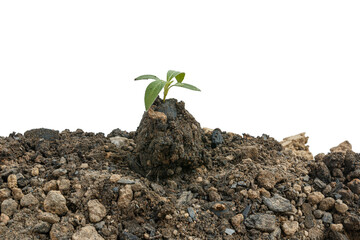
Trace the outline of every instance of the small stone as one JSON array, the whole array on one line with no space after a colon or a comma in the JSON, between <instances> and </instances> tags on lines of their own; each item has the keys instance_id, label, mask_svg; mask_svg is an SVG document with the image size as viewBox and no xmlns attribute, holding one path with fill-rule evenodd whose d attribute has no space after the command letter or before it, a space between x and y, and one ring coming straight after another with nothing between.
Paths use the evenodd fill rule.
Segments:
<instances>
[{"instance_id":1,"label":"small stone","mask_svg":"<svg viewBox=\"0 0 360 240\"><path fill-rule=\"evenodd\" d=\"M276 228L276 217L275 215L265 214L252 214L254 215L250 215L244 222L245 225L249 228L254 228L261 231L266 232L273 232Z\"/></svg>"},{"instance_id":2,"label":"small stone","mask_svg":"<svg viewBox=\"0 0 360 240\"><path fill-rule=\"evenodd\" d=\"M258 175L257 177L257 181L258 181L260 186L266 188L264 189L270 190L275 187L276 181L275 174L273 172L266 170L261 170Z\"/></svg>"},{"instance_id":3,"label":"small stone","mask_svg":"<svg viewBox=\"0 0 360 240\"><path fill-rule=\"evenodd\" d=\"M272 211L277 212L289 212L293 210L293 207L289 200L277 194L276 194L271 198L269 198L263 197L263 201L266 206Z\"/></svg>"},{"instance_id":4,"label":"small stone","mask_svg":"<svg viewBox=\"0 0 360 240\"><path fill-rule=\"evenodd\" d=\"M353 193L360 195L360 179L355 178L355 180L354 178L351 182L350 181L347 185Z\"/></svg>"},{"instance_id":5,"label":"small stone","mask_svg":"<svg viewBox=\"0 0 360 240\"><path fill-rule=\"evenodd\" d=\"M0 218L0 226L3 225L7 225L8 221L10 220L9 216L5 215L7 214L1 213Z\"/></svg>"},{"instance_id":6,"label":"small stone","mask_svg":"<svg viewBox=\"0 0 360 240\"><path fill-rule=\"evenodd\" d=\"M248 198L248 191L245 189L244 189L240 191L240 193L244 198Z\"/></svg>"},{"instance_id":7,"label":"small stone","mask_svg":"<svg viewBox=\"0 0 360 240\"><path fill-rule=\"evenodd\" d=\"M60 223L56 223L52 225L51 230L49 235L51 240L60 240L71 239L72 234L73 236L74 228L70 223L66 222L62 222Z\"/></svg>"},{"instance_id":8,"label":"small stone","mask_svg":"<svg viewBox=\"0 0 360 240\"><path fill-rule=\"evenodd\" d=\"M226 234L231 235L235 233L235 230L234 229L226 228L225 231Z\"/></svg>"},{"instance_id":9,"label":"small stone","mask_svg":"<svg viewBox=\"0 0 360 240\"><path fill-rule=\"evenodd\" d=\"M298 192L301 192L302 189L300 185L295 183L293 186L293 189Z\"/></svg>"},{"instance_id":10,"label":"small stone","mask_svg":"<svg viewBox=\"0 0 360 240\"><path fill-rule=\"evenodd\" d=\"M87 205L88 205L89 217L90 221L94 223L101 221L106 215L107 214L105 206L102 204L96 199L92 200L90 200Z\"/></svg>"},{"instance_id":11,"label":"small stone","mask_svg":"<svg viewBox=\"0 0 360 240\"><path fill-rule=\"evenodd\" d=\"M17 186L17 178L15 174L10 174L7 179L8 184L8 188L13 189L11 188L16 188Z\"/></svg>"},{"instance_id":12,"label":"small stone","mask_svg":"<svg viewBox=\"0 0 360 240\"><path fill-rule=\"evenodd\" d=\"M81 169L87 169L89 167L88 163L82 163L80 166Z\"/></svg>"},{"instance_id":13,"label":"small stone","mask_svg":"<svg viewBox=\"0 0 360 240\"><path fill-rule=\"evenodd\" d=\"M127 179L121 179L117 181L117 183L122 184L128 185L129 184L135 184L135 181Z\"/></svg>"},{"instance_id":14,"label":"small stone","mask_svg":"<svg viewBox=\"0 0 360 240\"><path fill-rule=\"evenodd\" d=\"M117 174L112 174L110 177L109 181L114 183L120 180L121 179L121 175Z\"/></svg>"},{"instance_id":15,"label":"small stone","mask_svg":"<svg viewBox=\"0 0 360 240\"><path fill-rule=\"evenodd\" d=\"M60 168L55 170L52 172L52 174L54 177L58 177L63 176L67 174L67 170L65 169Z\"/></svg>"},{"instance_id":16,"label":"small stone","mask_svg":"<svg viewBox=\"0 0 360 240\"><path fill-rule=\"evenodd\" d=\"M335 203L335 199L331 198L332 197L328 197L321 200L321 201L319 205L319 209L325 211L327 211L333 208Z\"/></svg>"},{"instance_id":17,"label":"small stone","mask_svg":"<svg viewBox=\"0 0 360 240\"><path fill-rule=\"evenodd\" d=\"M253 199L252 200L260 198L260 192L258 190L254 190L250 189L248 191L248 195L249 199Z\"/></svg>"},{"instance_id":18,"label":"small stone","mask_svg":"<svg viewBox=\"0 0 360 240\"><path fill-rule=\"evenodd\" d=\"M123 208L127 208L129 205L133 198L133 193L132 189L130 185L125 185L124 187L119 190L119 196L118 201L117 203L119 207Z\"/></svg>"},{"instance_id":19,"label":"small stone","mask_svg":"<svg viewBox=\"0 0 360 240\"><path fill-rule=\"evenodd\" d=\"M71 183L69 179L61 179L57 181L57 184L60 191L65 191L70 190Z\"/></svg>"},{"instance_id":20,"label":"small stone","mask_svg":"<svg viewBox=\"0 0 360 240\"><path fill-rule=\"evenodd\" d=\"M332 223L333 219L332 214L328 212L325 212L323 215L322 220L324 223L328 223L328 224Z\"/></svg>"},{"instance_id":21,"label":"small stone","mask_svg":"<svg viewBox=\"0 0 360 240\"><path fill-rule=\"evenodd\" d=\"M335 208L338 212L343 214L348 210L348 206L340 200L337 200L335 203Z\"/></svg>"},{"instance_id":22,"label":"small stone","mask_svg":"<svg viewBox=\"0 0 360 240\"><path fill-rule=\"evenodd\" d=\"M196 219L196 213L192 207L189 207L187 208L189 215L192 219L193 220L195 221Z\"/></svg>"},{"instance_id":23,"label":"small stone","mask_svg":"<svg viewBox=\"0 0 360 240\"><path fill-rule=\"evenodd\" d=\"M42 212L36 217L40 220L47 222L51 224L58 223L60 220L60 218L55 214L50 213L46 212Z\"/></svg>"},{"instance_id":24,"label":"small stone","mask_svg":"<svg viewBox=\"0 0 360 240\"><path fill-rule=\"evenodd\" d=\"M337 146L335 147L333 147L330 149L331 153L337 153L337 152L341 153L345 153L349 150L352 150L352 146L349 141L345 141L341 143Z\"/></svg>"},{"instance_id":25,"label":"small stone","mask_svg":"<svg viewBox=\"0 0 360 240\"><path fill-rule=\"evenodd\" d=\"M331 230L338 232L342 232L343 230L343 225L341 224L331 224L330 227Z\"/></svg>"},{"instance_id":26,"label":"small stone","mask_svg":"<svg viewBox=\"0 0 360 240\"><path fill-rule=\"evenodd\" d=\"M83 227L75 233L72 236L72 240L104 240L104 238L100 237L102 236L98 234L95 228L95 227L89 225L84 227Z\"/></svg>"},{"instance_id":27,"label":"small stone","mask_svg":"<svg viewBox=\"0 0 360 240\"><path fill-rule=\"evenodd\" d=\"M17 211L18 204L15 200L11 199L5 199L1 204L1 213L3 213L10 217Z\"/></svg>"},{"instance_id":28,"label":"small stone","mask_svg":"<svg viewBox=\"0 0 360 240\"><path fill-rule=\"evenodd\" d=\"M303 192L304 190L304 193L308 194L311 193L312 189L312 187L310 186L304 186L303 190L304 188Z\"/></svg>"},{"instance_id":29,"label":"small stone","mask_svg":"<svg viewBox=\"0 0 360 240\"><path fill-rule=\"evenodd\" d=\"M319 219L323 217L324 211L317 209L316 211L315 209L313 216L314 214L315 218Z\"/></svg>"},{"instance_id":30,"label":"small stone","mask_svg":"<svg viewBox=\"0 0 360 240\"><path fill-rule=\"evenodd\" d=\"M43 187L43 190L46 192L48 192L52 190L57 190L57 184L56 180L52 180L50 181L45 183Z\"/></svg>"},{"instance_id":31,"label":"small stone","mask_svg":"<svg viewBox=\"0 0 360 240\"><path fill-rule=\"evenodd\" d=\"M56 191L52 190L47 195L44 201L44 207L45 211L59 215L65 215L68 211L68 209L66 205L66 200L64 196L62 195L60 191Z\"/></svg>"},{"instance_id":32,"label":"small stone","mask_svg":"<svg viewBox=\"0 0 360 240\"><path fill-rule=\"evenodd\" d=\"M224 142L221 131L219 128L217 128L213 130L211 138L211 146L212 148L216 148L219 145L223 143L224 143Z\"/></svg>"},{"instance_id":33,"label":"small stone","mask_svg":"<svg viewBox=\"0 0 360 240\"><path fill-rule=\"evenodd\" d=\"M309 194L308 197L308 202L313 205L315 205L322 201L325 197L324 196L321 192L313 192Z\"/></svg>"},{"instance_id":34,"label":"small stone","mask_svg":"<svg viewBox=\"0 0 360 240\"><path fill-rule=\"evenodd\" d=\"M241 223L243 222L244 218L245 217L241 214L238 214L234 216L231 219L231 223L233 227L234 227L236 231L240 232L241 230Z\"/></svg>"},{"instance_id":35,"label":"small stone","mask_svg":"<svg viewBox=\"0 0 360 240\"><path fill-rule=\"evenodd\" d=\"M270 198L271 196L270 192L263 188L261 188L259 189L260 195L265 197Z\"/></svg>"},{"instance_id":36,"label":"small stone","mask_svg":"<svg viewBox=\"0 0 360 240\"><path fill-rule=\"evenodd\" d=\"M201 183L203 180L203 178L199 176L198 178L197 176L196 182Z\"/></svg>"},{"instance_id":37,"label":"small stone","mask_svg":"<svg viewBox=\"0 0 360 240\"><path fill-rule=\"evenodd\" d=\"M51 225L49 223L45 222L41 222L37 224L32 228L33 232L44 234L48 233L50 231L51 227Z\"/></svg>"},{"instance_id":38,"label":"small stone","mask_svg":"<svg viewBox=\"0 0 360 240\"><path fill-rule=\"evenodd\" d=\"M23 191L19 188L12 188L11 191L12 189L12 194L15 200L19 201L20 200L21 200L24 195L22 192Z\"/></svg>"},{"instance_id":39,"label":"small stone","mask_svg":"<svg viewBox=\"0 0 360 240\"><path fill-rule=\"evenodd\" d=\"M39 175L39 168L35 167L33 168L32 168L31 173L32 177L33 175L34 177Z\"/></svg>"},{"instance_id":40,"label":"small stone","mask_svg":"<svg viewBox=\"0 0 360 240\"><path fill-rule=\"evenodd\" d=\"M37 205L39 202L36 197L34 197L32 193L30 193L25 195L24 195L22 199L20 200L20 204L22 207L26 207L33 206Z\"/></svg>"},{"instance_id":41,"label":"small stone","mask_svg":"<svg viewBox=\"0 0 360 240\"><path fill-rule=\"evenodd\" d=\"M222 211L226 209L226 206L223 204L219 203L215 203L211 208L216 211Z\"/></svg>"},{"instance_id":42,"label":"small stone","mask_svg":"<svg viewBox=\"0 0 360 240\"><path fill-rule=\"evenodd\" d=\"M216 201L221 201L221 196L215 191L210 191L208 195L209 197L209 201L214 202L214 201L218 202Z\"/></svg>"},{"instance_id":43,"label":"small stone","mask_svg":"<svg viewBox=\"0 0 360 240\"><path fill-rule=\"evenodd\" d=\"M314 181L314 184L321 189L324 189L326 187L326 183L325 183L318 178L317 177Z\"/></svg>"},{"instance_id":44,"label":"small stone","mask_svg":"<svg viewBox=\"0 0 360 240\"><path fill-rule=\"evenodd\" d=\"M113 137L110 138L111 143L112 143L118 147L121 148L121 147L129 145L131 140L125 137L117 136ZM166 119L166 114L165 117Z\"/></svg>"},{"instance_id":45,"label":"small stone","mask_svg":"<svg viewBox=\"0 0 360 240\"><path fill-rule=\"evenodd\" d=\"M286 221L282 223L282 228L285 234L289 236L289 235L293 235L294 234L298 231L299 227L299 223L296 221Z\"/></svg>"},{"instance_id":46,"label":"small stone","mask_svg":"<svg viewBox=\"0 0 360 240\"><path fill-rule=\"evenodd\" d=\"M11 194L11 190L7 188L4 188L0 189L0 202L8 198L10 198Z\"/></svg>"}]
</instances>

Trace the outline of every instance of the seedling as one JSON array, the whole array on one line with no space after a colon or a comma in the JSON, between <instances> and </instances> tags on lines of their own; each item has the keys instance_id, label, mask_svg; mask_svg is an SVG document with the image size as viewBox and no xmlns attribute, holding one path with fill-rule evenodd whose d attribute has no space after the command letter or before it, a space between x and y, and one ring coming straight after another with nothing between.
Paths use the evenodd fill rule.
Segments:
<instances>
[{"instance_id":1,"label":"seedling","mask_svg":"<svg viewBox=\"0 0 360 240\"><path fill-rule=\"evenodd\" d=\"M147 111L154 102L161 90L164 88L164 94L163 101L165 102L166 97L171 87L175 86L177 87L181 87L196 91L200 91L201 90L192 85L183 82L185 75L185 73L172 70L167 71L167 76L166 81L162 80L157 77L153 75L142 75L134 79L137 80L146 80L150 79L155 80L149 84L146 89L145 94L144 101L145 99L145 107ZM174 85L174 80L172 80L175 76L176 82Z\"/></svg>"}]
</instances>

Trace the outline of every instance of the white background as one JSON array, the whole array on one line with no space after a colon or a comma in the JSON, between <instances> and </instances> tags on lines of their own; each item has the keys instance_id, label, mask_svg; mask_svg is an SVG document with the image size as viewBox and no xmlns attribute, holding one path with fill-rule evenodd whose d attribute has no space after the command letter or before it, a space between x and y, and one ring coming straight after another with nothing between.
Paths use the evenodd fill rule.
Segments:
<instances>
[{"instance_id":1,"label":"white background","mask_svg":"<svg viewBox=\"0 0 360 240\"><path fill-rule=\"evenodd\" d=\"M143 95L148 81L133 82L134 78L143 74L153 74L163 79L169 69L187 72L184 82L197 86L203 92L194 92L184 89L172 88L168 96L185 101L186 107L203 127L216 128L241 134L246 132L256 137L265 133L279 140L290 135L306 132L309 137L310 149L314 155L323 152L345 140L350 140L355 151L360 152L359 78L360 74L360 1L354 1L212 1L190 0L172 1L168 0L124 1L35 1L0 1L0 136L6 136L13 131L22 133L27 130L42 127L60 130L81 128L85 131L108 133L115 128L130 131L136 130L144 111Z\"/></svg>"}]
</instances>

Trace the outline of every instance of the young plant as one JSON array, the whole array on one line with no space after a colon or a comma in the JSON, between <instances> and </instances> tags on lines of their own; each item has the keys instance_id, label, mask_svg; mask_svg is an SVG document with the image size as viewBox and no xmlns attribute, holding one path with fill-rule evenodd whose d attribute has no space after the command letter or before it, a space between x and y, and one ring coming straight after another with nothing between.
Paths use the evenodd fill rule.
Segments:
<instances>
[{"instance_id":1,"label":"young plant","mask_svg":"<svg viewBox=\"0 0 360 240\"><path fill-rule=\"evenodd\" d=\"M153 75L142 75L134 79L137 80L146 80L150 79L155 80L149 84L146 89L145 94L144 101L145 99L145 106L146 110L148 110L155 100L162 89L164 89L164 94L163 101L165 102L166 97L171 87L181 87L196 91L200 91L201 90L192 85L183 82L185 75L185 73L172 70L167 71L167 76L166 81L162 80L157 77ZM174 80L171 80L175 77L177 83L173 84Z\"/></svg>"}]
</instances>

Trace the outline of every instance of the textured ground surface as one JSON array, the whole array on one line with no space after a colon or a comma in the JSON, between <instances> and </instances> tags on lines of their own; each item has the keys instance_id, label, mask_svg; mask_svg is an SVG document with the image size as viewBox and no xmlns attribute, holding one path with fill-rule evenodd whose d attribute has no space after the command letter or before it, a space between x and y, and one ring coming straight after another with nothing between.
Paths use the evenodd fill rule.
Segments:
<instances>
[{"instance_id":1,"label":"textured ground surface","mask_svg":"<svg viewBox=\"0 0 360 240\"><path fill-rule=\"evenodd\" d=\"M115 130L107 136L103 134L86 133L81 130L57 132L52 130L41 129L0 138L0 202L1 206L0 239L200 239L360 239L359 197L360 193L360 155L351 151L351 145L345 142L328 154L318 154L314 159L306 146L307 138L302 134L286 139L281 143L266 135L256 137L203 129L203 155L207 164L163 179L151 181L130 169L128 162L136 152L135 133Z\"/></svg>"}]
</instances>

